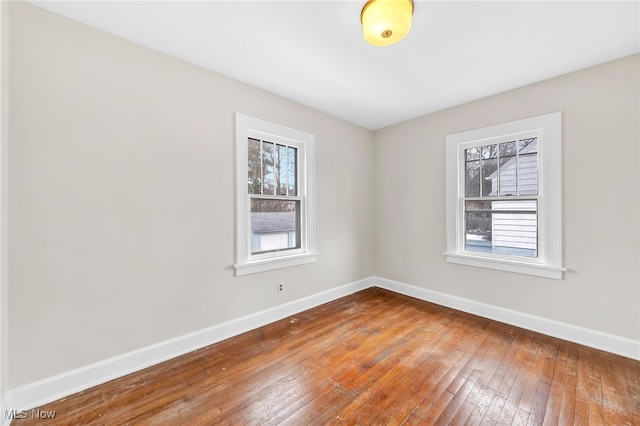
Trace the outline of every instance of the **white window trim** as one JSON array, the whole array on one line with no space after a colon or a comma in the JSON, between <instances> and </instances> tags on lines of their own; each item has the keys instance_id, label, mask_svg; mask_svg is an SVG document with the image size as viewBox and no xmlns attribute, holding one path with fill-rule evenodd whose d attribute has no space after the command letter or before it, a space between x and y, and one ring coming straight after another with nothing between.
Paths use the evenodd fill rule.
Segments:
<instances>
[{"instance_id":1,"label":"white window trim","mask_svg":"<svg viewBox=\"0 0 640 426\"><path fill-rule=\"evenodd\" d=\"M447 262L558 279L562 279L565 269L562 264L562 135L561 112L544 115L459 133L448 135L446 139L446 215L447 249L445 254ZM464 250L462 226L463 221L461 196L464 186L460 157L460 145L532 131L539 131L541 136L538 149L539 161L539 187L540 201L538 206L539 254L537 259L516 258L512 259L505 256L498 256L479 253L471 253Z\"/></svg>"},{"instance_id":2,"label":"white window trim","mask_svg":"<svg viewBox=\"0 0 640 426\"><path fill-rule=\"evenodd\" d=\"M244 275L315 262L317 258L316 245L315 216L315 136L309 133L272 123L242 114L235 113L236 127L236 262L234 266L236 276ZM303 165L299 163L298 190L301 199L301 212L300 222L301 248L271 253L251 254L251 220L249 196L247 192L248 160L248 137L266 138L275 142L282 141L300 148Z\"/></svg>"}]
</instances>

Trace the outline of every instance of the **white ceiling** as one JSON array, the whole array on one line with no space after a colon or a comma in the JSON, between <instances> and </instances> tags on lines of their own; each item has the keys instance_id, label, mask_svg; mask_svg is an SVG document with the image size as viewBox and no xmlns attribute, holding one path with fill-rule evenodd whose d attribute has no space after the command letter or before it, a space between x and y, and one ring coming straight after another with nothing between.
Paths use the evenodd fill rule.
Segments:
<instances>
[{"instance_id":1,"label":"white ceiling","mask_svg":"<svg viewBox=\"0 0 640 426\"><path fill-rule=\"evenodd\" d=\"M359 15L365 1L261 1L139 1L71 1L31 1L35 5L303 104L369 129L377 129L415 117L635 53L640 50L640 9L638 1L616 2L447 2L416 1L412 31L403 41L388 47L371 47L362 38Z\"/></svg>"}]
</instances>

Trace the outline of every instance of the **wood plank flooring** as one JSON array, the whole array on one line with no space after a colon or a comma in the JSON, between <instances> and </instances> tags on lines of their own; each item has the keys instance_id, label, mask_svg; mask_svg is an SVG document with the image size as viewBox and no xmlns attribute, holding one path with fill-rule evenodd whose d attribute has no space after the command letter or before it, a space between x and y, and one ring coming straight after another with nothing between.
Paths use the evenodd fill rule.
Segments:
<instances>
[{"instance_id":1,"label":"wood plank flooring","mask_svg":"<svg viewBox=\"0 0 640 426\"><path fill-rule=\"evenodd\" d=\"M31 416L12 424L115 425L307 425L341 424L352 425L464 425L640 425L640 362L379 289L373 288L355 294L41 407L42 412L56 411L54 420L38 420Z\"/></svg>"}]
</instances>

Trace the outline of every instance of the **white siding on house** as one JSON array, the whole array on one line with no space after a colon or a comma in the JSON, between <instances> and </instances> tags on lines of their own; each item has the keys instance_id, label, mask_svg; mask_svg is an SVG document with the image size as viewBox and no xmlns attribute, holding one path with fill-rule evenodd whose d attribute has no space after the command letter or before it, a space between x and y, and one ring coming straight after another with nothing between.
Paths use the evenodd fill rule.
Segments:
<instances>
[{"instance_id":1,"label":"white siding on house","mask_svg":"<svg viewBox=\"0 0 640 426\"><path fill-rule=\"evenodd\" d=\"M532 250L537 250L537 213L513 213L512 210L521 210L536 212L536 200L529 201L496 201L492 202L492 210L509 210L509 213L494 213L492 216L492 242L493 247L505 247L518 248Z\"/></svg>"},{"instance_id":2,"label":"white siding on house","mask_svg":"<svg viewBox=\"0 0 640 426\"><path fill-rule=\"evenodd\" d=\"M268 251L279 250L296 246L296 231L289 231L287 232L280 232L264 233L260 234L256 233L252 233L252 251L253 253Z\"/></svg>"},{"instance_id":3,"label":"white siding on house","mask_svg":"<svg viewBox=\"0 0 640 426\"><path fill-rule=\"evenodd\" d=\"M521 155L519 158L519 195L536 195L538 190L537 155Z\"/></svg>"}]
</instances>

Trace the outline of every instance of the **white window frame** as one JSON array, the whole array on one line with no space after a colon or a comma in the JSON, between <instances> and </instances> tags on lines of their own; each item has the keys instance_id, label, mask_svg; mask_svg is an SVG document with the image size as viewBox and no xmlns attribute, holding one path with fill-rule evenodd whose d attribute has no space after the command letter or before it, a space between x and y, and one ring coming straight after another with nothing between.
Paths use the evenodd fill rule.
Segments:
<instances>
[{"instance_id":1,"label":"white window frame","mask_svg":"<svg viewBox=\"0 0 640 426\"><path fill-rule=\"evenodd\" d=\"M315 262L317 259L315 221L315 136L309 133L272 123L236 112L235 116L236 128L236 262L234 266L236 276L244 275ZM300 247L295 249L251 254L251 195L247 190L248 166L248 141L249 137L296 147L298 152L297 175L298 195L296 199L300 201Z\"/></svg>"},{"instance_id":2,"label":"white window frame","mask_svg":"<svg viewBox=\"0 0 640 426\"><path fill-rule=\"evenodd\" d=\"M562 126L560 111L549 114L449 135L446 138L446 217L447 247L445 254L447 262L558 279L562 279L566 269L562 265ZM504 141L513 140L519 136L535 134L538 138L538 257L531 258L467 251L464 245L464 204L465 186L464 149L471 147Z\"/></svg>"}]
</instances>

